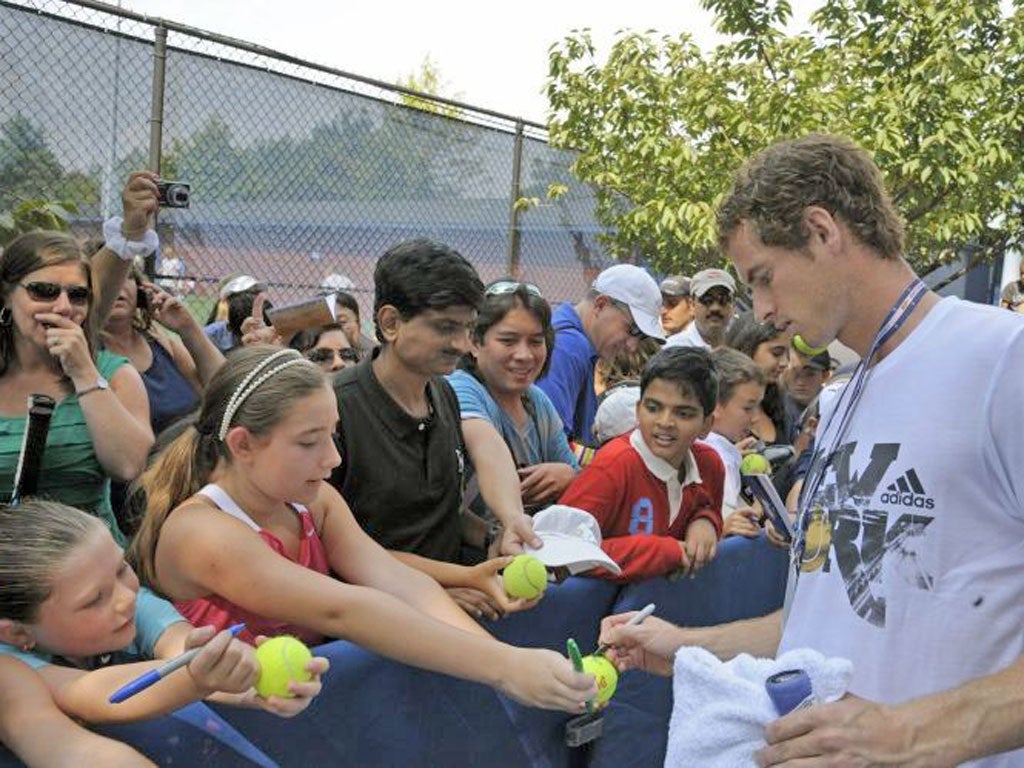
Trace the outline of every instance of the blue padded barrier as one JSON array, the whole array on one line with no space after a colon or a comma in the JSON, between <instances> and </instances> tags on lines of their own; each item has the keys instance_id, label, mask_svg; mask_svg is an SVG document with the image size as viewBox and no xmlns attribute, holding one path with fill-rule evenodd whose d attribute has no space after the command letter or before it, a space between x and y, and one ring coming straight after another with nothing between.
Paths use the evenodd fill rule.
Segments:
<instances>
[{"instance_id":1,"label":"blue padded barrier","mask_svg":"<svg viewBox=\"0 0 1024 768\"><path fill-rule=\"evenodd\" d=\"M430 765L525 765L526 756L496 693L484 686L417 669L384 659L348 642L338 641L318 647L314 652L331 660L331 670L324 679L324 690L304 713L287 721L259 711L216 706L219 713L282 766L332 765L372 768Z\"/></svg>"},{"instance_id":2,"label":"blue padded barrier","mask_svg":"<svg viewBox=\"0 0 1024 768\"><path fill-rule=\"evenodd\" d=\"M194 704L171 716L148 722L105 729L104 733L133 745L160 765L289 766L326 765L367 767L488 765L494 768L575 768L588 753L564 747L565 714L525 708L484 686L394 663L341 640L315 650L331 660L323 694L301 716L286 720L258 711ZM764 541L735 538L723 541L716 559L695 580L655 579L621 588L599 579L573 578L551 587L536 608L486 625L499 639L516 645L549 648L564 654L566 638L574 637L585 653L595 648L601 617L656 602L660 618L695 627L765 614L781 605L787 556ZM672 700L670 681L634 671L624 676L605 718L605 736L590 748L590 766L662 766ZM11 753L0 749L0 768L19 765Z\"/></svg>"},{"instance_id":3,"label":"blue padded barrier","mask_svg":"<svg viewBox=\"0 0 1024 768\"><path fill-rule=\"evenodd\" d=\"M282 766L319 764L370 768L396 766L471 766L567 768L570 756L564 745L564 725L568 715L523 707L484 686L394 663L351 644L339 641L322 646L314 652L329 657L332 669L324 679L324 691L304 714L285 722L262 713L220 707L216 710ZM618 591L615 585L594 579L572 578L551 588L535 608L486 625L501 640L517 645L552 648L564 654L566 637L575 636L583 645L596 642L600 619L611 609Z\"/></svg>"},{"instance_id":4,"label":"blue padded barrier","mask_svg":"<svg viewBox=\"0 0 1024 768\"><path fill-rule=\"evenodd\" d=\"M573 637L584 651L596 647L601 619L611 612L619 591L618 586L604 580L572 576L561 584L550 585L539 604L528 611L513 614L498 621L486 623L487 628L499 639L517 646L548 648L565 655L567 638ZM526 765L535 768L569 768L579 763L578 757L565 747L565 725L570 715L524 707L504 698L508 713L531 759Z\"/></svg>"},{"instance_id":5,"label":"blue padded barrier","mask_svg":"<svg viewBox=\"0 0 1024 768\"><path fill-rule=\"evenodd\" d=\"M658 617L683 626L708 626L765 615L782 606L789 553L772 546L763 536L754 540L734 536L721 542L715 560L693 579L653 579L623 587L612 613L636 610L651 602L656 602ZM672 680L635 671L623 674L614 698L605 713L604 735L593 747L590 758L590 768L661 768L664 764L672 702Z\"/></svg>"}]
</instances>

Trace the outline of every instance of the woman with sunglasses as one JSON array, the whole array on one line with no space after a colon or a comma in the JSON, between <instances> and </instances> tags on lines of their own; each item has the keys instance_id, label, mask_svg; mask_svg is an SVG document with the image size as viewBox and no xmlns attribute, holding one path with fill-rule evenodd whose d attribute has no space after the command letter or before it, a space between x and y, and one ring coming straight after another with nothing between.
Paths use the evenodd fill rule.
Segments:
<instances>
[{"instance_id":1,"label":"woman with sunglasses","mask_svg":"<svg viewBox=\"0 0 1024 768\"><path fill-rule=\"evenodd\" d=\"M556 501L578 471L578 465L566 438L561 420L548 396L534 383L547 369L554 340L550 307L535 285L508 280L501 280L488 285L473 331L473 351L463 359L462 367L448 378L459 399L462 420L480 418L490 421L504 439L519 470L524 507L533 508ZM472 510L494 519L485 513L471 477L465 500Z\"/></svg>"},{"instance_id":2,"label":"woman with sunglasses","mask_svg":"<svg viewBox=\"0 0 1024 768\"><path fill-rule=\"evenodd\" d=\"M110 508L110 479L131 480L142 471L153 439L145 390L138 373L125 359L98 348L94 336L120 288L132 257L153 251L155 234L146 227L158 205L154 174L139 173L132 176L124 192L125 220L112 219L103 227L108 246L97 254L90 268L77 241L65 233L37 231L18 236L0 254L0 500L10 499L26 426L29 396L44 394L55 401L38 483L38 494L90 512L105 520L119 544L126 543Z\"/></svg>"},{"instance_id":3,"label":"woman with sunglasses","mask_svg":"<svg viewBox=\"0 0 1024 768\"><path fill-rule=\"evenodd\" d=\"M205 386L225 360L222 353L204 333L202 328L181 301L146 279L139 268L133 268L123 284L104 326L103 345L108 351L127 358L140 374L148 397L151 424L154 434L158 434L175 421L196 409ZM179 338L173 338L157 329L154 321L172 331Z\"/></svg>"},{"instance_id":4,"label":"woman with sunglasses","mask_svg":"<svg viewBox=\"0 0 1024 768\"><path fill-rule=\"evenodd\" d=\"M322 368L325 372L332 373L356 365L360 360L359 350L353 347L344 324L338 323L318 327L301 332L293 342L291 346L304 353L307 358Z\"/></svg>"}]
</instances>

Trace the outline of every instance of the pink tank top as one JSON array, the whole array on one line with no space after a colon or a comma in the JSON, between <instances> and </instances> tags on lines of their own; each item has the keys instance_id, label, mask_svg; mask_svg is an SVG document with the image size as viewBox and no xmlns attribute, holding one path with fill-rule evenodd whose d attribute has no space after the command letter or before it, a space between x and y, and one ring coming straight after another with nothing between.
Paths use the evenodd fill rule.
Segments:
<instances>
[{"instance_id":1,"label":"pink tank top","mask_svg":"<svg viewBox=\"0 0 1024 768\"><path fill-rule=\"evenodd\" d=\"M314 630L277 621L253 613L217 595L209 595L205 597L174 602L176 609L194 626L213 625L219 631L244 621L246 628L237 636L244 641L254 645L256 636L263 635L270 637L287 634L297 637L308 645L315 645L324 641L324 636ZM301 521L302 532L297 559L293 562L327 576L330 570L325 549L316 530L311 514L304 506L295 504L293 508ZM274 535L261 529L224 490L215 484L209 484L199 491L200 495L206 496L221 510L251 527L278 555L290 559L281 541Z\"/></svg>"}]
</instances>

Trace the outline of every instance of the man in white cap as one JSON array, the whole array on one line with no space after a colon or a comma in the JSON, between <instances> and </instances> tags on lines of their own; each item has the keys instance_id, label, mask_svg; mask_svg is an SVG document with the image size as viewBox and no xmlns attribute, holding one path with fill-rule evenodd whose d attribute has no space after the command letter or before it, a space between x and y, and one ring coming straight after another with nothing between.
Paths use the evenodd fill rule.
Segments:
<instances>
[{"instance_id":1,"label":"man in white cap","mask_svg":"<svg viewBox=\"0 0 1024 768\"><path fill-rule=\"evenodd\" d=\"M727 272L720 269L707 269L695 274L691 282L691 293L694 309L694 320L682 331L669 337L666 342L666 347L681 346L703 347L710 350L724 346L726 330L733 316L733 304L736 288L734 278Z\"/></svg>"},{"instance_id":2,"label":"man in white cap","mask_svg":"<svg viewBox=\"0 0 1024 768\"><path fill-rule=\"evenodd\" d=\"M661 293L655 280L642 268L627 264L618 264L602 271L594 281L585 298L574 305L566 303L556 308L551 316L556 338L548 374L537 382L553 402L562 420L564 429L570 440L588 444L592 439L592 424L597 408L597 396L594 390L594 368L598 358L611 362L621 352L636 350L641 340L647 337L664 338L660 325Z\"/></svg>"}]
</instances>

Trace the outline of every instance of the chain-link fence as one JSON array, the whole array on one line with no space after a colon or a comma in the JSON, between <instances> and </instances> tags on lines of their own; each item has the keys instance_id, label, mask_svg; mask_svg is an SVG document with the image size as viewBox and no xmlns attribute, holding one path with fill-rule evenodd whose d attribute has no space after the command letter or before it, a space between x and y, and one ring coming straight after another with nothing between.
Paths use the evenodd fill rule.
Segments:
<instances>
[{"instance_id":1,"label":"chain-link fence","mask_svg":"<svg viewBox=\"0 0 1024 768\"><path fill-rule=\"evenodd\" d=\"M330 275L341 275L369 317L374 262L390 245L410 237L430 237L454 246L475 264L485 281L510 273L538 284L552 302L578 298L604 260L590 192L568 174L572 154L548 147L543 127L445 100L415 99L408 92L241 42L84 0L0 0L0 211L29 196L76 200L82 211L73 228L82 234L97 234L103 217L118 210L120 188L130 171L159 165L162 177L190 182L193 198L189 210L162 209L159 228L163 245L155 270L165 284L182 294L212 300L223 277L249 273L271 284L271 298L282 303L309 295ZM568 186L568 194L551 201L544 194L552 181ZM519 196L536 198L540 204L514 211Z\"/></svg>"}]
</instances>

